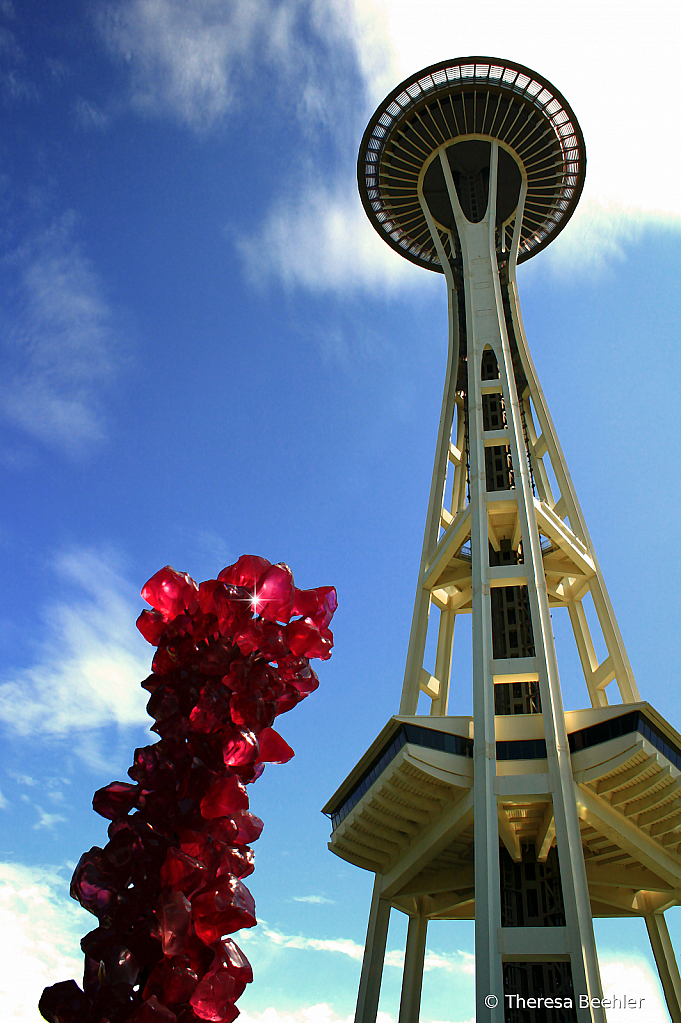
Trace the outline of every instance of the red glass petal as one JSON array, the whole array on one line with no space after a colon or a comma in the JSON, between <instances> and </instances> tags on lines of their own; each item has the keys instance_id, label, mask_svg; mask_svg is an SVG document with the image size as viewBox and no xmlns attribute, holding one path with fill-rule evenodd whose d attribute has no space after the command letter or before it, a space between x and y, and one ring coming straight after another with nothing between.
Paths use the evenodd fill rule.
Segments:
<instances>
[{"instance_id":1,"label":"red glass petal","mask_svg":"<svg viewBox=\"0 0 681 1023\"><path fill-rule=\"evenodd\" d=\"M258 740L253 732L246 729L241 730L230 728L225 734L225 738L222 749L225 766L241 766L252 763L258 758L259 750Z\"/></svg>"},{"instance_id":2,"label":"red glass petal","mask_svg":"<svg viewBox=\"0 0 681 1023\"><path fill-rule=\"evenodd\" d=\"M215 958L211 966L211 970L220 968L229 970L232 974L249 983L253 981L253 971L250 963L240 947L231 939L226 939L216 946Z\"/></svg>"},{"instance_id":3,"label":"red glass petal","mask_svg":"<svg viewBox=\"0 0 681 1023\"><path fill-rule=\"evenodd\" d=\"M225 568L218 574L218 580L233 585L246 587L250 590L254 589L260 577L272 564L267 559L250 555L242 555L235 564Z\"/></svg>"},{"instance_id":4,"label":"red glass petal","mask_svg":"<svg viewBox=\"0 0 681 1023\"><path fill-rule=\"evenodd\" d=\"M161 895L156 909L157 929L163 952L167 956L176 956L183 952L189 928L191 917L191 904L181 891L171 891Z\"/></svg>"},{"instance_id":5,"label":"red glass petal","mask_svg":"<svg viewBox=\"0 0 681 1023\"><path fill-rule=\"evenodd\" d=\"M275 703L267 701L256 692L246 692L244 693L235 693L232 697L230 703L230 710L232 721L237 725L257 733L263 728L271 725L274 719L276 707Z\"/></svg>"},{"instance_id":6,"label":"red glass petal","mask_svg":"<svg viewBox=\"0 0 681 1023\"><path fill-rule=\"evenodd\" d=\"M236 813L233 817L229 816L211 819L209 824L207 825L210 829L210 833L214 840L228 845L241 841L238 837L240 831L239 824L236 822L244 815ZM247 812L245 816L251 816Z\"/></svg>"},{"instance_id":7,"label":"red glass petal","mask_svg":"<svg viewBox=\"0 0 681 1023\"><path fill-rule=\"evenodd\" d=\"M287 763L295 754L293 750L278 733L273 728L269 727L262 730L259 735L258 739L259 745L259 761L265 763L275 763L280 764Z\"/></svg>"},{"instance_id":8,"label":"red glass petal","mask_svg":"<svg viewBox=\"0 0 681 1023\"><path fill-rule=\"evenodd\" d=\"M231 874L240 879L250 875L255 869L253 850L246 846L234 846L227 847L220 852L220 865L217 871L217 877L221 877L225 874Z\"/></svg>"},{"instance_id":9,"label":"red glass petal","mask_svg":"<svg viewBox=\"0 0 681 1023\"><path fill-rule=\"evenodd\" d=\"M160 751L158 743L142 748L135 749L133 765L128 769L128 773L131 778L142 785L146 789L154 789L173 782L175 772L173 763Z\"/></svg>"},{"instance_id":10,"label":"red glass petal","mask_svg":"<svg viewBox=\"0 0 681 1023\"><path fill-rule=\"evenodd\" d=\"M189 1001L197 986L199 979L191 964L189 956L185 955L177 955L171 959L164 959L158 963L150 975L142 993L145 1000L155 996L165 1005L172 1007Z\"/></svg>"},{"instance_id":11,"label":"red glass petal","mask_svg":"<svg viewBox=\"0 0 681 1023\"><path fill-rule=\"evenodd\" d=\"M289 622L293 608L294 588L292 572L287 565L282 563L272 566L265 571L257 582L257 586L254 592L254 611L268 621L280 621L285 624Z\"/></svg>"},{"instance_id":12,"label":"red glass petal","mask_svg":"<svg viewBox=\"0 0 681 1023\"><path fill-rule=\"evenodd\" d=\"M214 882L209 890L196 895L192 899L192 914L197 935L205 942L213 944L222 936L243 928L255 926L256 922L254 900L249 890L239 879L230 875L223 875ZM213 936L212 940L207 942L207 936Z\"/></svg>"},{"instance_id":13,"label":"red glass petal","mask_svg":"<svg viewBox=\"0 0 681 1023\"><path fill-rule=\"evenodd\" d=\"M198 1018L213 1023L223 1023L227 1020L234 1020L240 1011L233 1005L243 992L245 985L225 971L221 971L206 976L197 987L191 999L191 1004L195 1014Z\"/></svg>"},{"instance_id":14,"label":"red glass petal","mask_svg":"<svg viewBox=\"0 0 681 1023\"><path fill-rule=\"evenodd\" d=\"M178 572L170 566L166 566L155 574L142 588L141 595L152 607L163 614L168 621L187 610L193 613L198 607L198 587L195 581L186 574Z\"/></svg>"},{"instance_id":15,"label":"red glass petal","mask_svg":"<svg viewBox=\"0 0 681 1023\"><path fill-rule=\"evenodd\" d=\"M243 784L237 777L222 778L213 783L201 802L201 813L203 817L209 819L226 816L239 811L246 810L249 805L249 797Z\"/></svg>"},{"instance_id":16,"label":"red glass petal","mask_svg":"<svg viewBox=\"0 0 681 1023\"><path fill-rule=\"evenodd\" d=\"M168 850L166 858L161 869L160 876L163 888L177 892L183 892L188 896L203 884L207 874L207 869L204 864L188 855L180 849L172 847Z\"/></svg>"},{"instance_id":17,"label":"red glass petal","mask_svg":"<svg viewBox=\"0 0 681 1023\"><path fill-rule=\"evenodd\" d=\"M160 611L152 610L150 611L145 609L141 613L137 620L136 624L138 629L145 639L152 645L157 646L166 626L166 620Z\"/></svg>"},{"instance_id":18,"label":"red glass petal","mask_svg":"<svg viewBox=\"0 0 681 1023\"><path fill-rule=\"evenodd\" d=\"M109 820L113 820L127 815L135 804L140 790L138 785L115 781L96 792L93 798L93 809L99 814Z\"/></svg>"},{"instance_id":19,"label":"red glass petal","mask_svg":"<svg viewBox=\"0 0 681 1023\"><path fill-rule=\"evenodd\" d=\"M233 819L239 829L234 839L234 844L245 845L249 844L257 840L260 836L264 826L263 822L260 818L248 811L244 811L233 815Z\"/></svg>"}]
</instances>

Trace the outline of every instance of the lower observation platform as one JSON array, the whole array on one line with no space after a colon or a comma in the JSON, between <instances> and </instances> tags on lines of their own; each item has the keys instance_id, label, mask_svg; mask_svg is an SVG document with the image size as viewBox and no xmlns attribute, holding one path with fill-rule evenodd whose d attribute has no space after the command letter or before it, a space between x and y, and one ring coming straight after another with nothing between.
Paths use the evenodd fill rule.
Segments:
<instances>
[{"instance_id":1,"label":"lower observation platform","mask_svg":"<svg viewBox=\"0 0 681 1023\"><path fill-rule=\"evenodd\" d=\"M472 919L475 914L473 765L473 719L469 717L393 716L323 810L334 824L329 849L348 862L382 876L381 893L395 908L412 915L418 899L419 911L429 919ZM593 917L645 916L681 904L681 737L647 702L567 712L565 716ZM557 874L552 797L541 713L496 716L497 796L503 881L506 894L502 908L503 942L511 953L528 928L562 925L560 898L551 879ZM546 933L547 953L561 953L555 942ZM536 877L536 896L529 895Z\"/></svg>"}]
</instances>

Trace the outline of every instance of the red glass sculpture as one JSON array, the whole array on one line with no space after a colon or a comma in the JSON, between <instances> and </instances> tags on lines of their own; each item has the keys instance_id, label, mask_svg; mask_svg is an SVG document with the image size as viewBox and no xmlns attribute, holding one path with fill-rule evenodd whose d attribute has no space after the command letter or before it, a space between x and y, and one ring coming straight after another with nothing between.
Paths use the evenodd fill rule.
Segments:
<instances>
[{"instance_id":1,"label":"red glass sculpture","mask_svg":"<svg viewBox=\"0 0 681 1023\"><path fill-rule=\"evenodd\" d=\"M106 847L95 847L81 857L71 881L71 895L98 918L98 926L81 940L85 963L83 991L71 980L46 988L38 1005L42 1016L52 1023L231 1023L240 1014L235 1003L253 977L249 962L229 935L256 924L254 900L242 880L254 871L252 844L261 834L263 823L249 811L248 785L260 776L266 763L286 763L294 752L272 726L275 716L287 712L319 686L308 659L329 657L334 638L328 628L337 604L333 587L297 590L289 567L246 554L213 579L200 584L167 566L145 584L141 594L153 608L142 612L136 625L156 650L151 675L141 685L151 694L147 707L160 741L136 751L127 782L114 781L94 794L93 808L110 822Z\"/></svg>"}]
</instances>

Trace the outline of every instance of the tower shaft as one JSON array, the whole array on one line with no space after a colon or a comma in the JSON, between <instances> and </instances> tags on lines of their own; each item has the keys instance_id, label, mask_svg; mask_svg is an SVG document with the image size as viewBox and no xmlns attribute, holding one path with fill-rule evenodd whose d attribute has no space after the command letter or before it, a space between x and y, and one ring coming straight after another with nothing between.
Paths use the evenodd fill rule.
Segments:
<instances>
[{"instance_id":1,"label":"tower shaft","mask_svg":"<svg viewBox=\"0 0 681 1023\"><path fill-rule=\"evenodd\" d=\"M476 1019L480 1023L605 1023L592 916L644 916L673 1022L681 1023L681 985L662 912L681 898L681 737L639 695L604 581L527 345L517 294L516 263L544 246L576 204L585 159L579 129L562 96L518 66L474 58L427 70L397 89L370 122L360 153L360 191L373 224L409 259L444 273L448 290L449 342L445 386L400 708L325 807L333 821L331 851L376 875L355 1023L375 1023L390 912L393 907L410 915L399 1023L418 1022L428 919L475 919ZM587 710L564 711L550 615L565 607L572 625L591 705ZM456 618L472 615L473 718L449 713ZM607 653L599 662L582 602L591 603ZM622 703L609 705L606 689L614 681ZM438 627L434 661L429 661L429 630ZM422 697L431 699L430 715L418 714Z\"/></svg>"}]
</instances>

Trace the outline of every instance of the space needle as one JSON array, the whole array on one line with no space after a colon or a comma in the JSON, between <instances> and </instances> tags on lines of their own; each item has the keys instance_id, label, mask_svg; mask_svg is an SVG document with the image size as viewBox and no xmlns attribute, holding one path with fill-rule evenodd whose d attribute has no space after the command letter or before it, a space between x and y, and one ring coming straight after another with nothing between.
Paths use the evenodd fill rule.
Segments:
<instances>
[{"instance_id":1,"label":"space needle","mask_svg":"<svg viewBox=\"0 0 681 1023\"><path fill-rule=\"evenodd\" d=\"M409 916L398 1023L418 1023L428 920L475 920L476 1020L480 1023L604 1023L608 1000L603 998L593 927L593 917L644 917L672 1021L681 1023L681 982L663 912L681 902L681 736L649 704L641 701L607 590L527 343L516 287L516 267L551 243L571 218L583 188L586 164L583 135L568 102L547 80L519 64L484 56L440 62L407 79L384 100L366 128L358 160L359 190L366 213L380 236L404 258L445 277L449 303L449 344L441 415L400 707L323 809L332 819L331 851L375 876L355 1023L376 1023L390 912ZM569 614L589 698L584 709L564 710L550 614L561 607ZM456 667L455 623L462 614L472 615L472 680ZM472 683L473 716L456 715L455 695ZM430 714L419 713L419 695L430 700Z\"/></svg>"}]
</instances>

